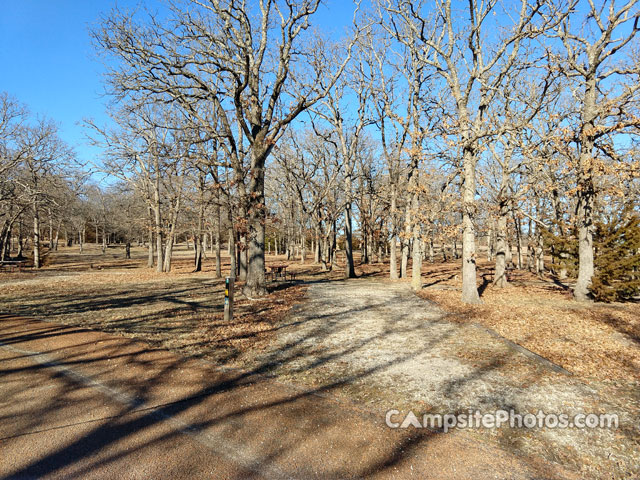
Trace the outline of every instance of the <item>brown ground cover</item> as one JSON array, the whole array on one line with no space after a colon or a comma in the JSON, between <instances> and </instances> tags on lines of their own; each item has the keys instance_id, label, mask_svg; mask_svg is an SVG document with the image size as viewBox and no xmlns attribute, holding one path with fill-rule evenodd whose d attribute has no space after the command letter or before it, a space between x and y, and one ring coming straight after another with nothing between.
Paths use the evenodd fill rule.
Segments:
<instances>
[{"instance_id":1,"label":"brown ground cover","mask_svg":"<svg viewBox=\"0 0 640 480\"><path fill-rule=\"evenodd\" d=\"M481 264L480 275L488 280L482 286L482 305L464 305L459 302L460 282L457 277L459 267L453 263L428 266L425 272L427 286L419 293L422 297L435 302L451 313L451 321L480 323L514 342L544 357L583 378L600 380L633 379L640 382L640 303L597 303L581 304L573 300L568 286L549 276L540 277L527 271L514 271L508 288L500 289L490 284L491 265Z\"/></svg>"},{"instance_id":2,"label":"brown ground cover","mask_svg":"<svg viewBox=\"0 0 640 480\"><path fill-rule=\"evenodd\" d=\"M171 273L158 273L146 267L146 251L141 248L132 248L132 260L124 259L124 248L110 248L104 256L98 247L89 244L81 255L76 247L64 248L47 256L45 267L38 271L0 273L0 311L106 331L144 340L157 346L223 363L236 364L246 352L260 351L267 344L279 321L286 317L289 309L303 298L306 287L300 282L272 282L269 286L271 294L257 301L250 301L237 293L233 322L223 322L224 279L216 279L212 258L207 259L202 272L193 272L192 253L184 246L178 246ZM229 257L223 256L223 275L229 275ZM243 283L237 283L237 292L241 289Z\"/></svg>"},{"instance_id":3,"label":"brown ground cover","mask_svg":"<svg viewBox=\"0 0 640 480\"><path fill-rule=\"evenodd\" d=\"M89 246L81 256L76 247L49 254L45 267L39 271L0 273L0 311L111 332L146 341L155 346L237 367L250 367L284 331L296 328L290 315L293 306L304 301L309 284L342 278L342 268L323 273L318 265L268 255L266 264L286 262L298 276L297 282L271 282L268 297L252 302L238 295L233 323L223 321L223 279L215 279L212 257L205 259L203 272L193 272L192 252L182 245L177 249L172 272L164 275L146 267L146 250L137 247L132 250L133 258L126 261L123 248L110 248L104 256L97 247ZM459 262L423 264L423 289L417 294L441 306L450 321L460 324L479 324L568 370L575 378L599 392L593 402L602 401L628 412L640 410L640 304L581 304L572 300L569 286L550 276L540 277L525 271L514 271L509 288L497 289L491 285L492 265L480 262L478 276L483 304L474 306L460 304ZM356 269L361 277L388 282L388 263L361 264ZM620 432L620 450L614 454L625 457L624 448L631 448L638 432ZM463 358L475 367L490 358ZM384 397L385 391L371 387L367 394ZM223 275L228 274L229 257L223 256ZM349 385L344 385L345 394L349 397Z\"/></svg>"},{"instance_id":4,"label":"brown ground cover","mask_svg":"<svg viewBox=\"0 0 640 480\"><path fill-rule=\"evenodd\" d=\"M202 272L193 273L192 252L183 245L178 246L171 273L162 274L146 267L146 249L136 247L132 249L132 260L124 259L123 247L111 246L103 256L97 246L87 245L82 255L76 246L47 254L44 268L39 271L0 273L0 309L16 314L34 315L64 322L139 337L176 350L225 362L235 361L248 350L262 349L291 307L303 299L307 283L342 278L342 268L323 273L318 265L285 260L284 256L267 256L267 263L288 263L290 271L297 272L297 282L270 282L270 295L254 302L237 295L235 321L228 325L223 320L223 279L215 279L212 256L205 260ZM479 282L483 304L474 306L460 304L459 262L430 264L423 265L424 288L419 292L420 296L436 303L448 312L452 321L477 323L542 356L583 378L612 381L619 379L640 380L640 303L581 304L572 300L569 286L550 276L539 277L527 271L514 271L509 287L502 289L491 286L492 265L486 262L479 262ZM381 279L388 278L388 262L357 266L359 276ZM228 275L229 258L223 254L223 276Z\"/></svg>"}]
</instances>

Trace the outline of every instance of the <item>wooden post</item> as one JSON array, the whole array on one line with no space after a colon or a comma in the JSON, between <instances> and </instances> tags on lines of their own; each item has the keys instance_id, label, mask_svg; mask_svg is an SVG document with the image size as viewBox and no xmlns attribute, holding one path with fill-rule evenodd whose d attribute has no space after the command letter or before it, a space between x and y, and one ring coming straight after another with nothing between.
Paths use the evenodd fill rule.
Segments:
<instances>
[{"instance_id":1,"label":"wooden post","mask_svg":"<svg viewBox=\"0 0 640 480\"><path fill-rule=\"evenodd\" d=\"M225 284L225 291L224 314L224 320L229 321L233 319L233 301L234 285L235 277L226 277Z\"/></svg>"}]
</instances>

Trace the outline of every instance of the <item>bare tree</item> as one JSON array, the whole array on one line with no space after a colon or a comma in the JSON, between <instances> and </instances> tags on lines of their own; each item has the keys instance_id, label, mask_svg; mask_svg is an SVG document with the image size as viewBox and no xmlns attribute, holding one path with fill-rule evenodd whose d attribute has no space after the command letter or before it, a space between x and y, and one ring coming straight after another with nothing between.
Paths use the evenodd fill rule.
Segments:
<instances>
[{"instance_id":1,"label":"bare tree","mask_svg":"<svg viewBox=\"0 0 640 480\"><path fill-rule=\"evenodd\" d=\"M189 123L182 116L160 104L144 104L131 102L110 113L116 127L108 129L97 125L90 121L86 122L94 133L92 141L103 148L104 154L101 165L95 166L110 175L130 184L147 202L156 242L157 272L170 271L172 249L185 186L185 171L191 160L193 136Z\"/></svg>"},{"instance_id":2,"label":"bare tree","mask_svg":"<svg viewBox=\"0 0 640 480\"><path fill-rule=\"evenodd\" d=\"M312 111L325 120L331 127L331 132L335 137L344 170L343 180L343 189L345 194L344 205L345 243L346 262L345 269L345 278L356 278L353 254L353 220L354 186L358 156L362 145L362 140L366 127L374 122L371 117L369 98L372 86L372 77L365 69L365 64L362 60L362 55L357 55L358 61L334 86ZM356 104L356 113L355 118L350 118L346 104Z\"/></svg>"},{"instance_id":3,"label":"bare tree","mask_svg":"<svg viewBox=\"0 0 640 480\"><path fill-rule=\"evenodd\" d=\"M42 208L48 197L49 186L61 169L62 165L69 164L74 155L73 151L59 138L56 125L52 121L43 119L38 121L36 125L23 127L19 135L18 141L24 154L21 165L25 174L18 178L17 182L22 188L29 200L33 222L33 260L35 268L40 268L41 264L40 252L41 242L40 236L41 228L40 220Z\"/></svg>"},{"instance_id":4,"label":"bare tree","mask_svg":"<svg viewBox=\"0 0 640 480\"><path fill-rule=\"evenodd\" d=\"M378 14L382 21L383 30L399 44L399 52L389 48L387 55L394 59L395 79L384 80L384 66L385 58L373 48L369 50L374 53L381 75L381 85L386 91L379 91L379 115L384 115L392 120L396 131L395 144L390 152L386 137L386 123L383 116L380 121L380 126L383 137L383 148L388 164L392 190L391 208L394 212L397 207L397 194L400 172L405 173L407 188L405 206L404 231L402 238L402 253L400 277L408 277L407 267L411 244L412 272L412 287L417 290L421 288L422 248L420 222L416 221L419 209L419 171L425 158L426 140L432 133L437 118L434 100L438 95L431 77L433 72L426 60L430 55L424 51L424 43L421 37L422 19L412 18L411 14L402 10L408 5L397 5L383 1L378 4ZM406 85L397 96L404 94L404 105L394 105L392 89L400 90L399 85ZM395 277L395 235L393 235L391 277ZM407 165L402 169L401 160L405 153L407 158Z\"/></svg>"},{"instance_id":5,"label":"bare tree","mask_svg":"<svg viewBox=\"0 0 640 480\"><path fill-rule=\"evenodd\" d=\"M17 101L4 92L0 92L0 259L8 258L9 253L8 249L13 225L27 208L27 204L22 197L24 192L19 189L15 182L18 166L28 152L27 146L19 142L19 136L27 115L27 109Z\"/></svg>"},{"instance_id":6,"label":"bare tree","mask_svg":"<svg viewBox=\"0 0 640 480\"><path fill-rule=\"evenodd\" d=\"M517 173L522 174L533 161L541 159L534 154L540 152L540 139L532 135L532 124L540 112L547 113L544 109L545 105L556 102L560 89L556 87L550 94L550 89L554 82L553 71L543 68L538 76L531 68L527 76L519 75L511 77L497 96L488 111L488 116L494 125L495 136L488 138L485 143L491 154L489 165L489 182L494 195L497 213L495 235L495 262L494 285L504 288L507 284L506 268L511 248L508 239L508 215L517 220L520 211L516 207L518 199L528 191L514 188L514 178ZM522 268L522 250L519 223L516 230L518 257L518 268ZM542 118L541 122L549 122L549 118Z\"/></svg>"},{"instance_id":7,"label":"bare tree","mask_svg":"<svg viewBox=\"0 0 640 480\"><path fill-rule=\"evenodd\" d=\"M631 0L617 5L615 0L596 2L589 0L587 9L581 15L576 8L553 31L552 38L560 39L563 51L556 56L556 68L574 82L573 93L580 101L575 127L570 133L569 140L575 147L573 160L577 183L576 189L577 201L575 214L578 226L579 270L574 295L577 300L587 301L592 277L594 273L593 222L593 212L596 193L596 182L602 163L608 159L619 160L613 142L613 136L639 126L640 121L634 113L633 105L637 105L637 93L640 88L640 62L637 49L633 48L640 28L640 5L637 0Z\"/></svg>"},{"instance_id":8,"label":"bare tree","mask_svg":"<svg viewBox=\"0 0 640 480\"><path fill-rule=\"evenodd\" d=\"M479 303L476 274L476 232L475 219L477 215L476 194L476 169L481 150L481 141L491 132L486 120L486 110L507 79L517 68L521 46L524 40L542 34L543 27L535 25L534 21L543 7L543 3L520 2L520 7L511 25L502 25L499 29L493 14L498 7L498 2L483 2L468 0L465 11L458 11L450 0L440 0L436 2L431 16L423 11L424 4L402 0L387 0L385 7L396 23L415 31L422 47L420 51L424 62L432 68L443 79L451 99L447 106L451 116L450 125L450 134L461 148L462 164L461 178L462 190L461 204L463 237L462 280L462 300L467 303ZM496 38L490 43L488 38ZM506 16L501 16L502 23Z\"/></svg>"},{"instance_id":9,"label":"bare tree","mask_svg":"<svg viewBox=\"0 0 640 480\"><path fill-rule=\"evenodd\" d=\"M173 4L170 21L161 26L153 17L145 24L134 23L129 14L115 10L94 35L98 45L119 59L119 68L111 70L110 83L114 93L121 95L141 91L169 97L213 136L219 136L230 163L237 176L247 180L245 198L248 244L248 269L244 292L249 298L266 294L264 262L265 222L264 174L266 161L274 146L292 121L326 94L341 73L348 60L348 53L335 71L328 72L323 43L304 34L319 6L320 0L286 1L280 2L261 0L253 12L244 2L233 0L194 1ZM195 106L203 101L208 103L218 116L221 128L214 128ZM244 139L249 144L248 156L243 155L241 147ZM319 81L328 75L330 80Z\"/></svg>"}]
</instances>

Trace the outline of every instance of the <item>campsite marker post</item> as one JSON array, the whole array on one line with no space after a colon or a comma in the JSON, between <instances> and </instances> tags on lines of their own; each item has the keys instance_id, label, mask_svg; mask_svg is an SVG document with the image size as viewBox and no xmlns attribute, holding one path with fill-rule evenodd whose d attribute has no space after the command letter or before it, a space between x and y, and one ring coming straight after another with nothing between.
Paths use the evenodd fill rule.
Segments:
<instances>
[{"instance_id":1,"label":"campsite marker post","mask_svg":"<svg viewBox=\"0 0 640 480\"><path fill-rule=\"evenodd\" d=\"M234 282L235 278L231 277L226 277L225 284L225 290L224 313L224 320L228 321L232 320L233 316L233 304Z\"/></svg>"}]
</instances>

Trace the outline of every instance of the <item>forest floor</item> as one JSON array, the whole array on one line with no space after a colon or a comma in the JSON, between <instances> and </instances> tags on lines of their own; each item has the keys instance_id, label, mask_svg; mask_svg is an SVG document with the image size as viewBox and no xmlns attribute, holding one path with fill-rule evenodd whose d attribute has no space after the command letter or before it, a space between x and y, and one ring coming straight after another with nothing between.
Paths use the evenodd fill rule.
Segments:
<instances>
[{"instance_id":1,"label":"forest floor","mask_svg":"<svg viewBox=\"0 0 640 480\"><path fill-rule=\"evenodd\" d=\"M491 266L480 263L482 305L464 306L459 303L458 263L424 264L424 288L415 296L404 281L388 282L388 264L359 265L360 279L343 283L339 269L323 274L318 266L288 262L301 280L291 283L271 283L267 298L251 302L238 296L234 322L223 322L223 280L214 278L211 258L206 260L203 272L192 273L192 254L182 245L170 274L160 274L146 268L146 251L134 247L132 260L123 260L123 248L110 248L104 256L93 245L81 256L75 247L51 254L41 272L0 273L0 311L111 332L145 341L159 347L222 364L277 375L302 386L324 390L380 413L390 408L422 414L466 411L470 408L487 412L500 408L536 413L538 408L548 413L617 413L620 417L620 429L556 430L499 429L477 430L470 433L519 455L536 455L560 463L593 478L634 478L640 463L640 304L580 304L572 301L568 286L551 277L540 278L527 272L515 272L507 289L496 289L488 282ZM548 360L543 362L512 347L514 343ZM267 264L283 261L283 257L267 257Z\"/></svg>"}]
</instances>

